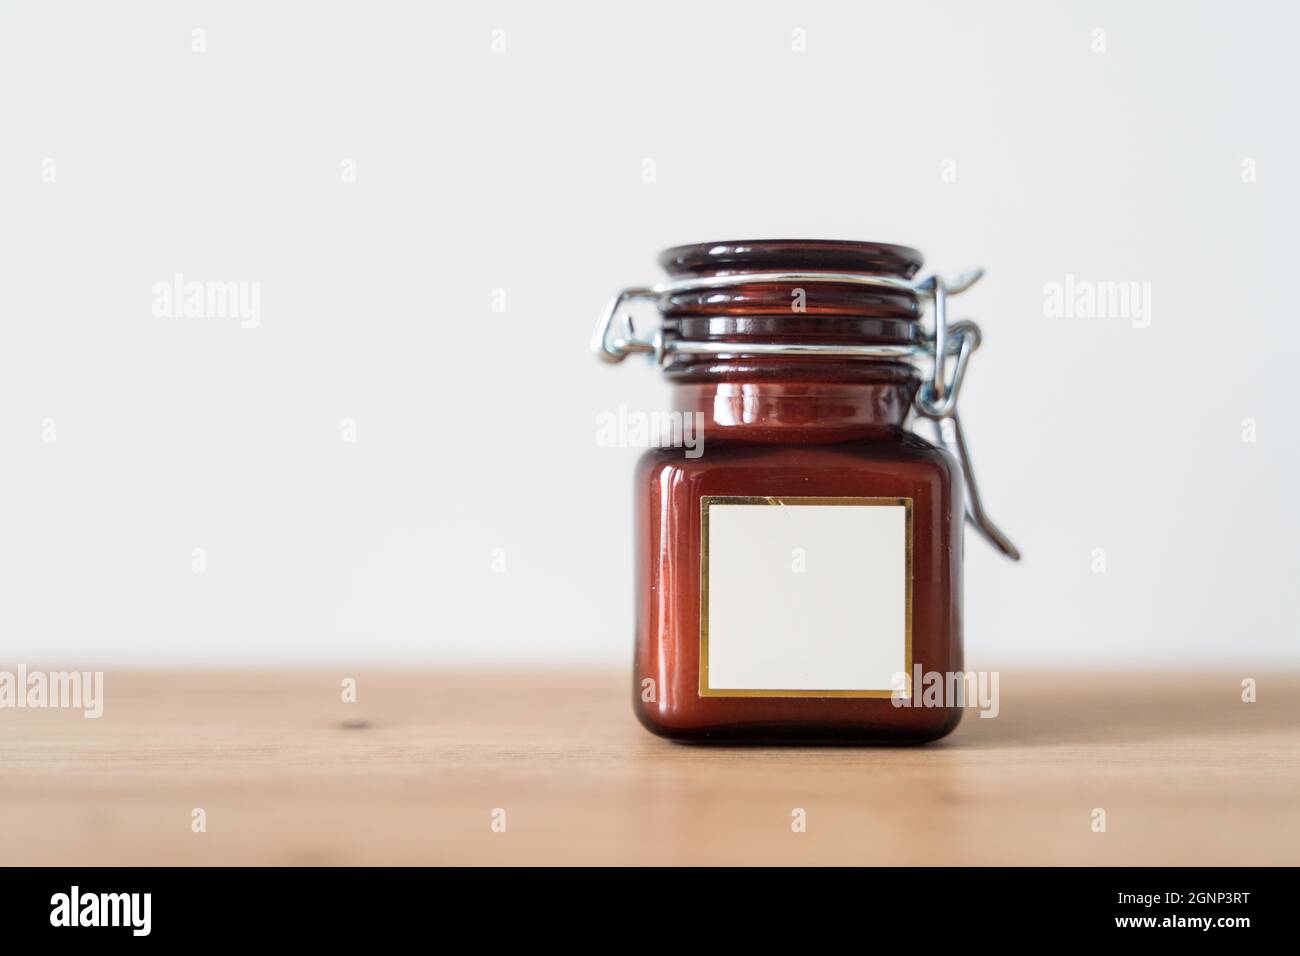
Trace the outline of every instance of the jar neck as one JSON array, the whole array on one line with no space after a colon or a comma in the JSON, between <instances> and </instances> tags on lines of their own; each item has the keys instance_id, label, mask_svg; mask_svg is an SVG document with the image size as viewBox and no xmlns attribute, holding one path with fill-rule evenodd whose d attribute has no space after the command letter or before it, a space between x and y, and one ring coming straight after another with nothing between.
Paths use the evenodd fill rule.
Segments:
<instances>
[{"instance_id":1,"label":"jar neck","mask_svg":"<svg viewBox=\"0 0 1300 956\"><path fill-rule=\"evenodd\" d=\"M827 442L866 438L883 438L898 434L906 423L920 381L914 370L908 369L906 375L896 372L875 377L859 375L842 380L733 375L720 380L677 380L672 390L675 411L703 414L706 432L713 438L778 442Z\"/></svg>"},{"instance_id":2,"label":"jar neck","mask_svg":"<svg viewBox=\"0 0 1300 956\"><path fill-rule=\"evenodd\" d=\"M662 370L674 389L676 410L700 414L713 437L780 442L827 442L897 434L904 426L920 383L916 367L898 357L924 348L921 295L912 283L922 259L916 250L891 244L799 240L707 242L668 250L659 259L671 278L658 300L664 340L710 347L669 352ZM880 346L878 355L844 357L834 346Z\"/></svg>"}]
</instances>

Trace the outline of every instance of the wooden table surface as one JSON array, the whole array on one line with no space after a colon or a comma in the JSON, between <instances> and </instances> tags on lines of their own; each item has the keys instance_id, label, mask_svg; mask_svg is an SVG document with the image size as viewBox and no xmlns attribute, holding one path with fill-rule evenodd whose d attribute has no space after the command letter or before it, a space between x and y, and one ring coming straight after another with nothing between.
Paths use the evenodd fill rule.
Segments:
<instances>
[{"instance_id":1,"label":"wooden table surface","mask_svg":"<svg viewBox=\"0 0 1300 956\"><path fill-rule=\"evenodd\" d=\"M1001 716L983 720L970 711L952 737L918 748L716 748L673 744L645 733L631 716L628 679L621 673L418 672L357 675L357 702L342 702L339 673L107 673L104 717L89 721L76 711L0 709L0 863L9 864L1100 864L1300 864L1300 675L1209 675L1001 674ZM1258 679L1258 702L1241 702L1241 676ZM1093 832L1093 808L1106 810L1106 832ZM193 809L205 810L206 832L192 831ZM791 829L796 807L806 812L806 833ZM493 812L504 809L505 832L493 832Z\"/></svg>"}]
</instances>

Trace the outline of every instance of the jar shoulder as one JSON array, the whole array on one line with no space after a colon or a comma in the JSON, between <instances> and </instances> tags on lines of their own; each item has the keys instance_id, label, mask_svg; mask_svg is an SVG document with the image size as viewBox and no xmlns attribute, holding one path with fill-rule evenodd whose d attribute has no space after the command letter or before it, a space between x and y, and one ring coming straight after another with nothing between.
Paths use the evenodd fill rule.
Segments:
<instances>
[{"instance_id":1,"label":"jar shoulder","mask_svg":"<svg viewBox=\"0 0 1300 956\"><path fill-rule=\"evenodd\" d=\"M687 479L718 471L770 472L775 473L804 472L811 477L816 473L869 472L875 474L892 470L915 477L927 476L949 486L960 482L960 469L952 455L941 446L909 431L899 431L886 437L857 439L831 443L767 443L714 439L703 446L694 457L687 456L682 448L649 448L639 456L635 472L638 485L648 482L661 483L667 478Z\"/></svg>"}]
</instances>

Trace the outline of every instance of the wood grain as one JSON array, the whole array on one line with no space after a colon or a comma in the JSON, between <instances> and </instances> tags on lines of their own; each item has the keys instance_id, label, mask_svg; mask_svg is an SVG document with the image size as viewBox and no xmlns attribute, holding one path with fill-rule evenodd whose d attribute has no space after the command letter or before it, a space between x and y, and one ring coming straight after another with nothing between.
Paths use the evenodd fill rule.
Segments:
<instances>
[{"instance_id":1,"label":"wood grain","mask_svg":"<svg viewBox=\"0 0 1300 956\"><path fill-rule=\"evenodd\" d=\"M107 673L105 713L98 721L68 711L0 709L0 862L7 864L1260 864L1300 864L1300 675L1258 675L1258 703L1240 701L1240 675L1001 674L1001 716L990 720L969 712L954 736L920 748L718 748L676 745L648 735L631 717L628 678L622 673L122 673ZM341 702L340 679L357 676L358 702ZM206 810L207 832L191 832L191 810ZM806 810L807 832L791 832L792 809ZM1092 832L1092 810L1107 810L1107 832ZM491 813L506 810L506 833L492 832Z\"/></svg>"}]
</instances>

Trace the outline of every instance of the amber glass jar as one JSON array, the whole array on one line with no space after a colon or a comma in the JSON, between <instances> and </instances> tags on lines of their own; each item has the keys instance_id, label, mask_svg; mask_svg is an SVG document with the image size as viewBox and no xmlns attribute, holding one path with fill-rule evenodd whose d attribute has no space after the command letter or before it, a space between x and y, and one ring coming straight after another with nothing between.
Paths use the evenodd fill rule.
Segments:
<instances>
[{"instance_id":1,"label":"amber glass jar","mask_svg":"<svg viewBox=\"0 0 1300 956\"><path fill-rule=\"evenodd\" d=\"M964 288L917 281L921 254L899 245L834 241L710 242L670 249L659 258L670 278L655 288L629 290L611 305L597 332L596 348L607 360L642 351L657 355L672 389L674 411L703 424L702 443L693 456L674 446L643 453L635 471L635 628L634 707L641 722L656 734L691 741L847 741L871 743L921 742L941 737L957 726L962 710L956 705L922 706L914 698L914 675L962 671L962 564L964 496L961 464L947 451L908 427L918 406L938 418L950 416L965 364L979 336L969 324L947 325L942 299ZM620 308L635 298L652 301L661 312L661 329L651 340L615 334ZM921 319L938 285L940 328L927 332ZM950 362L925 362L937 345Z\"/></svg>"}]
</instances>

